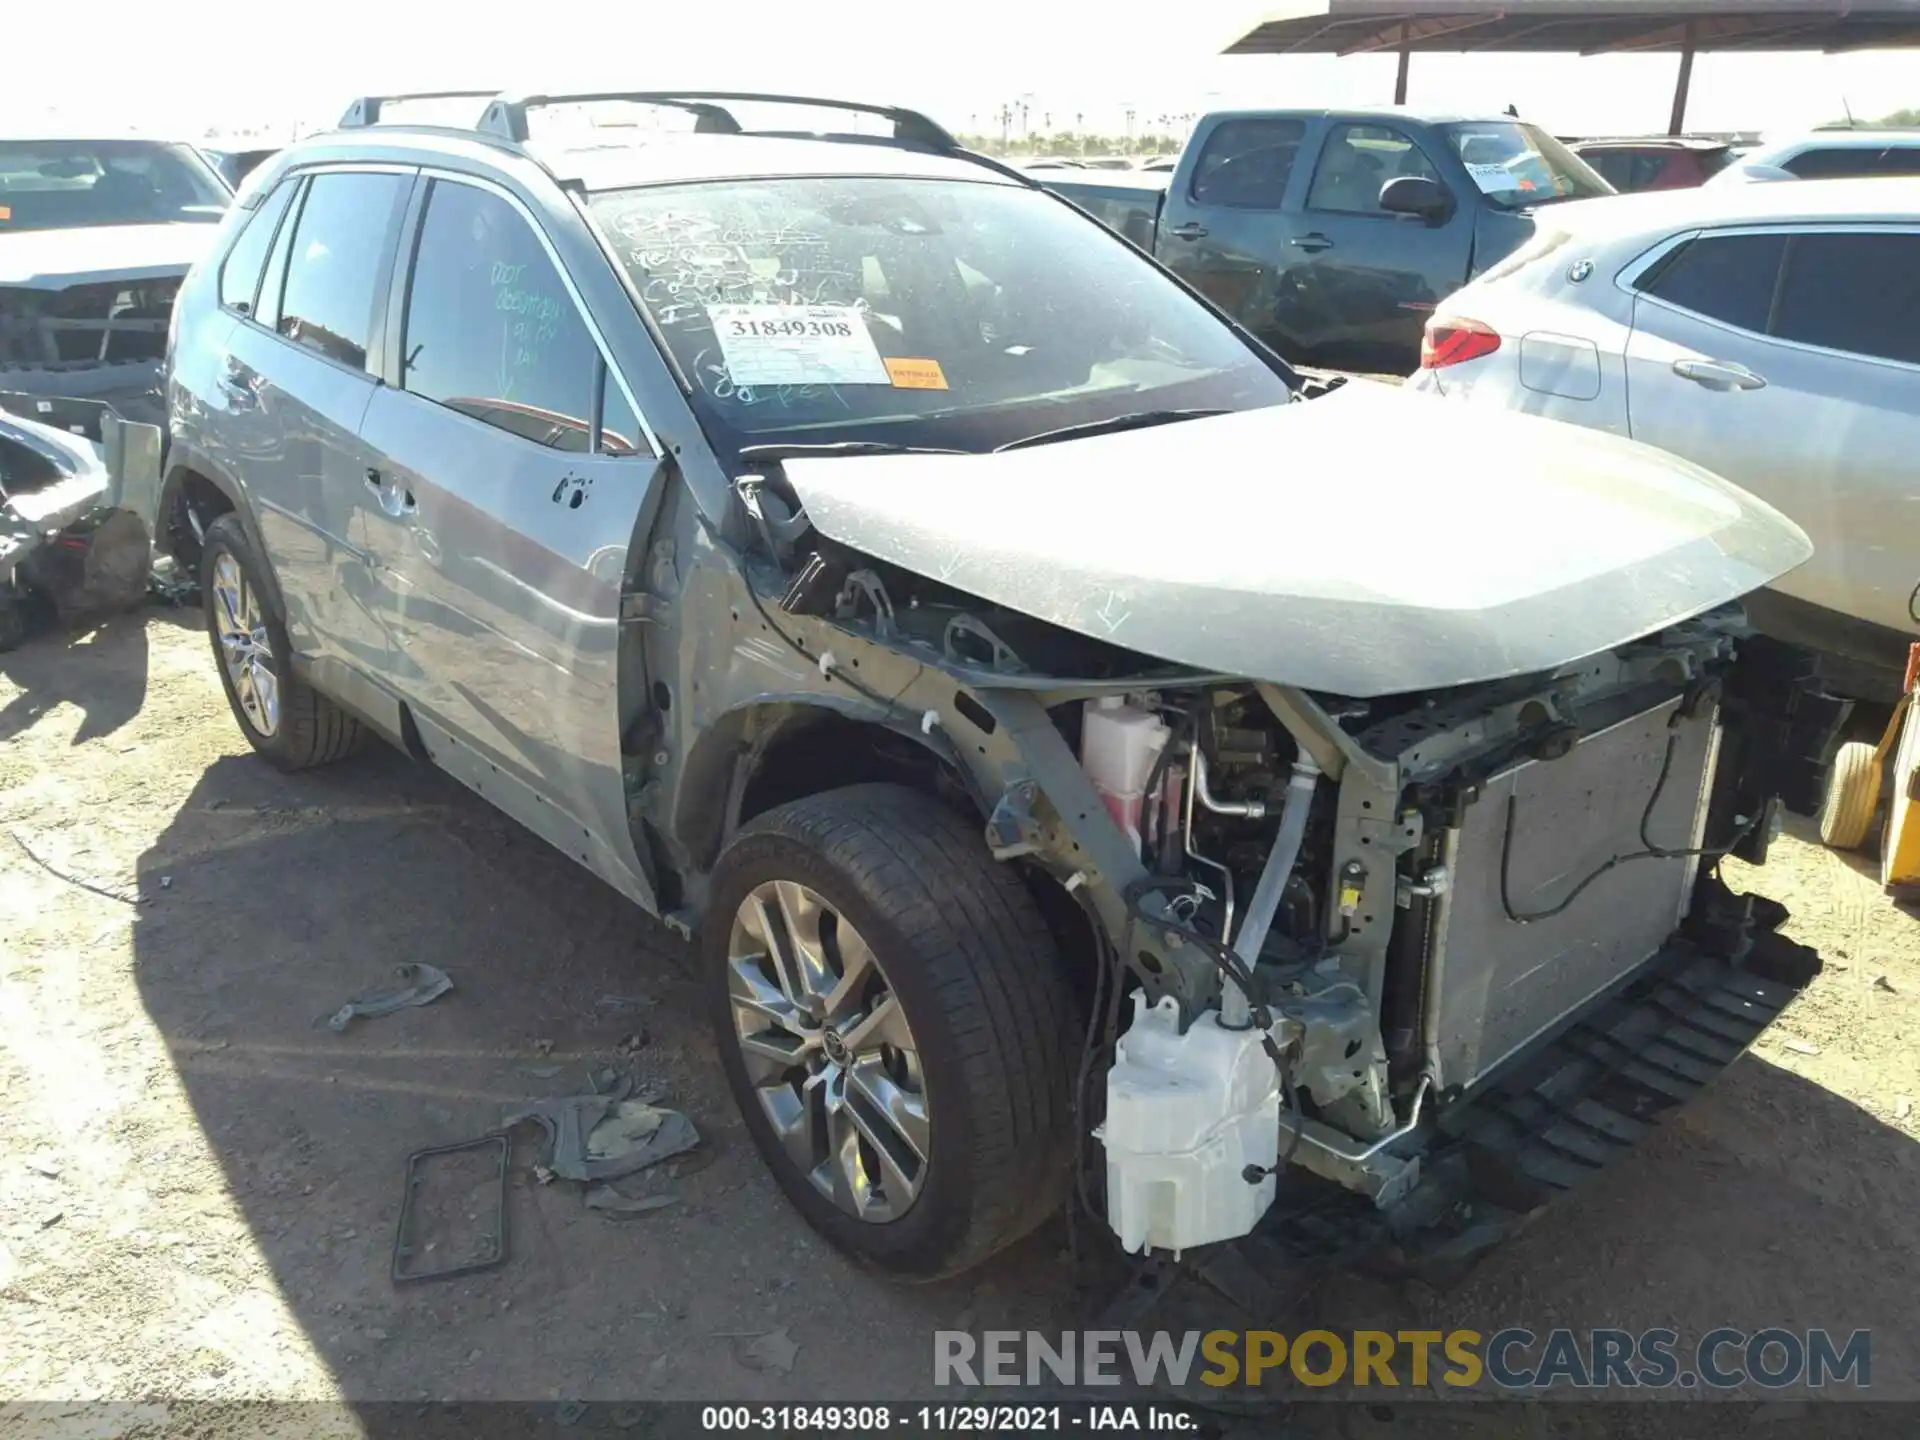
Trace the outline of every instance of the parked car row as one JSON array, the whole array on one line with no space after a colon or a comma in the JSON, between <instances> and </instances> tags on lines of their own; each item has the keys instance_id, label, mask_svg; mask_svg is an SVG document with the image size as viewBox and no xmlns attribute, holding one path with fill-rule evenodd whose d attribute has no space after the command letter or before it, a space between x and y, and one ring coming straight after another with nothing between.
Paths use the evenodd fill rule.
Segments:
<instances>
[{"instance_id":1,"label":"parked car row","mask_svg":"<svg viewBox=\"0 0 1920 1440\"><path fill-rule=\"evenodd\" d=\"M1585 140L1570 148L1522 121L1388 112L1234 112L1205 116L1164 191L1149 180L1046 177L1046 182L1153 254L1261 340L1299 364L1417 373L1415 389L1535 413L1647 441L1694 460L1781 507L1814 536L1816 558L1755 597L1750 608L1767 631L1816 647L1832 686L1863 699L1891 701L1902 691L1908 644L1920 631L1920 180L1778 185L1763 180L1920 173L1920 133L1826 130L1743 152L1709 139ZM1619 187L1666 193L1617 198Z\"/></svg>"}]
</instances>

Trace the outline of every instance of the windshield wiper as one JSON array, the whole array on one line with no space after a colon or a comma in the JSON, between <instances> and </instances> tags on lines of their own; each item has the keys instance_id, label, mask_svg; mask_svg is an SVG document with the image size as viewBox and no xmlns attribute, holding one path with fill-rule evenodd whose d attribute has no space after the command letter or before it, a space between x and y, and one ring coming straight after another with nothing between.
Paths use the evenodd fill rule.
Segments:
<instances>
[{"instance_id":1,"label":"windshield wiper","mask_svg":"<svg viewBox=\"0 0 1920 1440\"><path fill-rule=\"evenodd\" d=\"M841 441L809 443L765 443L743 447L737 454L742 461L775 461L796 458L826 458L857 455L958 455L976 453L951 448L924 446L884 441Z\"/></svg>"},{"instance_id":2,"label":"windshield wiper","mask_svg":"<svg viewBox=\"0 0 1920 1440\"><path fill-rule=\"evenodd\" d=\"M1100 420L1089 421L1061 427L1007 442L995 448L996 453L1076 438L1221 415L1229 412L1222 409L1191 408L1140 411Z\"/></svg>"}]
</instances>

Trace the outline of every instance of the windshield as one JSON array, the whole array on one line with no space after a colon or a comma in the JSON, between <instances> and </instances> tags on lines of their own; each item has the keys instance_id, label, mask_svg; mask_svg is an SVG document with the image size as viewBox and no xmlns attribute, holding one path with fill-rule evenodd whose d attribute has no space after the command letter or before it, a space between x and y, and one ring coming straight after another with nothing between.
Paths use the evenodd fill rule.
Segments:
<instances>
[{"instance_id":1,"label":"windshield","mask_svg":"<svg viewBox=\"0 0 1920 1440\"><path fill-rule=\"evenodd\" d=\"M231 205L232 195L202 157L189 146L125 139L57 141L0 141L0 233L172 222L216 223Z\"/></svg>"},{"instance_id":2,"label":"windshield","mask_svg":"<svg viewBox=\"0 0 1920 1440\"><path fill-rule=\"evenodd\" d=\"M1532 125L1515 122L1476 122L1442 127L1469 174L1491 204L1503 209L1520 209L1567 199L1590 198L1617 193L1605 178L1556 139Z\"/></svg>"},{"instance_id":3,"label":"windshield","mask_svg":"<svg viewBox=\"0 0 1920 1440\"><path fill-rule=\"evenodd\" d=\"M594 196L593 211L687 382L691 399L716 447L735 453L749 445L906 445L981 451L1051 431L1153 412L1248 409L1283 403L1291 394L1278 372L1215 316L1105 228L1042 192L997 183L827 176L664 186Z\"/></svg>"}]
</instances>

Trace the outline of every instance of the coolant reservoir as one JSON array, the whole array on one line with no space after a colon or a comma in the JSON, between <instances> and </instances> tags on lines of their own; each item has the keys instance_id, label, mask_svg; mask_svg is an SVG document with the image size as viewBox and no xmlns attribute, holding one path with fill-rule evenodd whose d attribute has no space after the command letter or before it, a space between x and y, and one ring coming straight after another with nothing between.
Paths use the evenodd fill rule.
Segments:
<instances>
[{"instance_id":1,"label":"coolant reservoir","mask_svg":"<svg viewBox=\"0 0 1920 1440\"><path fill-rule=\"evenodd\" d=\"M1169 739L1169 727L1151 712L1126 702L1122 696L1104 696L1087 702L1083 715L1081 762L1110 814L1129 838L1136 852L1140 846L1140 823L1144 793L1156 758Z\"/></svg>"},{"instance_id":2,"label":"coolant reservoir","mask_svg":"<svg viewBox=\"0 0 1920 1440\"><path fill-rule=\"evenodd\" d=\"M1199 1017L1183 1037L1178 1030L1178 1004L1170 997L1150 1008L1143 993L1135 992L1133 1021L1117 1043L1115 1062L1108 1075L1106 1119L1096 1132L1106 1151L1108 1220L1126 1251L1171 1250L1226 1240L1249 1233L1273 1201L1276 1181L1272 1173L1251 1184L1242 1173L1249 1164L1270 1170L1277 1158L1281 1107L1278 1076L1256 1029L1222 1029L1217 1010Z\"/></svg>"}]
</instances>

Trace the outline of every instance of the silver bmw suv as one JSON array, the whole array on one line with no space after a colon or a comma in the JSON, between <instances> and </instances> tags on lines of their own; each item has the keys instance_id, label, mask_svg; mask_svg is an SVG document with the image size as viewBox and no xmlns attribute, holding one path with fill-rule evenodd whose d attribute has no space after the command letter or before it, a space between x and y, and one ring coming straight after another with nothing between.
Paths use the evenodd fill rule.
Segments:
<instances>
[{"instance_id":1,"label":"silver bmw suv","mask_svg":"<svg viewBox=\"0 0 1920 1440\"><path fill-rule=\"evenodd\" d=\"M202 576L214 654L240 727L263 758L288 770L344 758L371 734L448 773L697 942L717 1045L753 1140L804 1217L849 1252L907 1278L962 1270L1035 1226L1072 1193L1133 1251L1187 1252L1269 1229L1347 1248L1380 1235L1486 1236L1608 1159L1740 1052L1819 965L1777 932L1785 911L1719 884L1719 856L1763 857L1779 803L1811 808L1839 707L1809 687L1805 658L1747 633L1738 598L1807 558L1805 535L1768 506L1661 452L1528 417L1469 415L1422 395L1298 374L1125 240L915 112L789 96L471 96L472 125L396 124L399 101L373 98L261 167L175 307L158 543Z\"/></svg>"}]
</instances>

